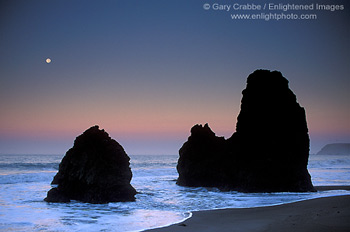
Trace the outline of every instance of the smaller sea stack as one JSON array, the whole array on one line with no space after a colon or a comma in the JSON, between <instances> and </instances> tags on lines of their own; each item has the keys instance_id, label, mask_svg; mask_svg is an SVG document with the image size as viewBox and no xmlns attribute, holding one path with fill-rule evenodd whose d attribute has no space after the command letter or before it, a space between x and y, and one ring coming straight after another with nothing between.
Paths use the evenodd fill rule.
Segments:
<instances>
[{"instance_id":1,"label":"smaller sea stack","mask_svg":"<svg viewBox=\"0 0 350 232\"><path fill-rule=\"evenodd\" d=\"M93 126L87 130L81 135L77 137L72 148L67 151L59 166L59 170L51 184L58 186L53 188L48 193L44 201L51 202L68 202L71 200L76 200L89 203L103 203L114 202L135 201L136 190L130 184L132 174L129 161L130 159L120 144L109 136L107 132L99 129L99 126Z\"/></svg>"}]
</instances>

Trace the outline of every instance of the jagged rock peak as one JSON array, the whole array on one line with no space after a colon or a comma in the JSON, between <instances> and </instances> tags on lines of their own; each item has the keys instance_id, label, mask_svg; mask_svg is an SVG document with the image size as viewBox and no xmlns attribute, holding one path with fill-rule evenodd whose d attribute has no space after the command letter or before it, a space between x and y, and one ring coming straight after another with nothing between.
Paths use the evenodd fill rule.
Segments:
<instances>
[{"instance_id":1,"label":"jagged rock peak","mask_svg":"<svg viewBox=\"0 0 350 232\"><path fill-rule=\"evenodd\" d=\"M215 136L215 134L211 129L208 124L207 122L203 127L201 124L197 124L191 128L191 136L203 135L214 136Z\"/></svg>"},{"instance_id":2,"label":"jagged rock peak","mask_svg":"<svg viewBox=\"0 0 350 232\"><path fill-rule=\"evenodd\" d=\"M255 71L247 77L247 88L260 88L258 89L275 88L277 85L279 89L280 88L284 89L288 88L289 81L284 77L283 76L281 72L277 71L264 70L260 69Z\"/></svg>"}]
</instances>

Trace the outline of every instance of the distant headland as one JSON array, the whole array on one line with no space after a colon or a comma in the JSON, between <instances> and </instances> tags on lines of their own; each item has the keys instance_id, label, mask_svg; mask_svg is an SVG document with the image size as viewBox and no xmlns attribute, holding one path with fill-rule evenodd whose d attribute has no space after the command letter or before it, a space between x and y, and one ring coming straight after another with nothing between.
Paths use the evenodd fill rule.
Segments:
<instances>
[{"instance_id":1,"label":"distant headland","mask_svg":"<svg viewBox=\"0 0 350 232\"><path fill-rule=\"evenodd\" d=\"M331 143L333 144L328 144L323 147L316 155L350 155L350 143Z\"/></svg>"}]
</instances>

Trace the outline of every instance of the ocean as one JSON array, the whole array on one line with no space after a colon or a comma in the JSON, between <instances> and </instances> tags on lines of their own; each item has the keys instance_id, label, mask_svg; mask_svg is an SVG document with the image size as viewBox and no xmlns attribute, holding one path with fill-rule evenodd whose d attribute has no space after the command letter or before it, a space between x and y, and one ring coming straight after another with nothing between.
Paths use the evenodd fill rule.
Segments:
<instances>
[{"instance_id":1,"label":"ocean","mask_svg":"<svg viewBox=\"0 0 350 232\"><path fill-rule=\"evenodd\" d=\"M92 204L73 201L69 203L49 203L42 201L51 187L50 184L54 176L58 172L58 167L63 155L10 155L2 154L0 158L0 231L135 231L141 231L152 228L160 227L182 221L191 216L191 211L225 208L238 208L264 206L282 204L307 199L330 196L350 194L350 191L341 190L323 191L312 193L255 193L221 192L214 188L198 188L182 187L176 185L177 174L176 167L178 155L130 155L130 160L133 176L131 183L138 192L135 202L112 203L106 204ZM350 185L350 156L324 156L310 155L308 168L315 186L322 185Z\"/></svg>"}]
</instances>

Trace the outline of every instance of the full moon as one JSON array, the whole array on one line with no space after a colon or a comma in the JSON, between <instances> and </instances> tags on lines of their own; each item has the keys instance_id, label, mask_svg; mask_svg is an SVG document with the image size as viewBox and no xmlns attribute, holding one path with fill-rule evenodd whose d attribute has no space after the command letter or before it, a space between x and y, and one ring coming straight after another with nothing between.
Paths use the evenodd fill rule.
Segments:
<instances>
[{"instance_id":1,"label":"full moon","mask_svg":"<svg viewBox=\"0 0 350 232\"><path fill-rule=\"evenodd\" d=\"M49 63L47 64L51 63L51 59L49 58L47 58L46 61L46 63Z\"/></svg>"}]
</instances>

